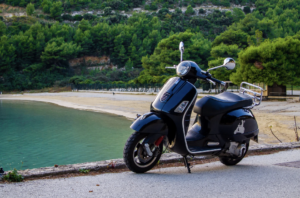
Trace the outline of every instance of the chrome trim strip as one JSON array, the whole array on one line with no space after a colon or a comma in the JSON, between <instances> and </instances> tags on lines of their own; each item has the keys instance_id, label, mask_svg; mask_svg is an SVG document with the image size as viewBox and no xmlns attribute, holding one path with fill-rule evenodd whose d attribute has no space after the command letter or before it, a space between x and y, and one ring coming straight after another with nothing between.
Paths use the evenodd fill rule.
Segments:
<instances>
[{"instance_id":1,"label":"chrome trim strip","mask_svg":"<svg viewBox=\"0 0 300 198\"><path fill-rule=\"evenodd\" d=\"M193 103L194 101L197 97L198 93L196 87L191 83L187 81L189 83L195 88L196 92L196 93L191 103L190 103L183 116L182 123L182 124L184 139L187 151L191 154L205 153L208 152L217 151L221 150L221 148L219 149L215 149L203 151L195 152L191 152L188 147L185 134L184 121L185 116L188 110Z\"/></svg>"}]
</instances>

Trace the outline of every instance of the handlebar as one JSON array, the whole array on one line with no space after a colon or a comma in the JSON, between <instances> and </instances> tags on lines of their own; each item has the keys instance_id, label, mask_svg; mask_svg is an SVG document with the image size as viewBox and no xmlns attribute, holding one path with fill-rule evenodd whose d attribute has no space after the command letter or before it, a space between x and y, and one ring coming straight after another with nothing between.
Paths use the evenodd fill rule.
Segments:
<instances>
[{"instance_id":1,"label":"handlebar","mask_svg":"<svg viewBox=\"0 0 300 198\"><path fill-rule=\"evenodd\" d=\"M224 86L226 86L226 82L221 81L217 79L211 77L210 80L211 80Z\"/></svg>"}]
</instances>

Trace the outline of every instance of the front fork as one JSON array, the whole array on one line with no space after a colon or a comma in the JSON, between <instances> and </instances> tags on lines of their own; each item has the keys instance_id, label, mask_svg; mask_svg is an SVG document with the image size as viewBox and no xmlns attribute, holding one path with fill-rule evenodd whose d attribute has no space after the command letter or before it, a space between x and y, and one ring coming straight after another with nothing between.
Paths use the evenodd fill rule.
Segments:
<instances>
[{"instance_id":1,"label":"front fork","mask_svg":"<svg viewBox=\"0 0 300 198\"><path fill-rule=\"evenodd\" d=\"M155 152L155 151L159 146L163 140L164 136L163 136L160 134L150 134L150 135L146 137L142 144L142 145L144 148L144 149L147 153L147 155L151 157ZM154 148L149 146L151 145L154 144L155 146L155 148Z\"/></svg>"}]
</instances>

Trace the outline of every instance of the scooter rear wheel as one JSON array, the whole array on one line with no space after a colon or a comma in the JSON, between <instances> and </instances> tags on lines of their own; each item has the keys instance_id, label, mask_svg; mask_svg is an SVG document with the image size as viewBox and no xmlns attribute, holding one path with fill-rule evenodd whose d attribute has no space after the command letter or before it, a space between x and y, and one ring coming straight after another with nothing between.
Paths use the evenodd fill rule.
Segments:
<instances>
[{"instance_id":1,"label":"scooter rear wheel","mask_svg":"<svg viewBox=\"0 0 300 198\"><path fill-rule=\"evenodd\" d=\"M249 145L249 142L246 146L246 150L244 154L240 157L231 157L227 156L219 157L220 162L227 166L232 166L238 164L244 157L247 153Z\"/></svg>"},{"instance_id":2,"label":"scooter rear wheel","mask_svg":"<svg viewBox=\"0 0 300 198\"><path fill-rule=\"evenodd\" d=\"M143 140L147 137L148 134L138 132L134 132L129 138L124 148L123 155L124 161L127 167L132 171L138 173L143 173L148 171L154 167L156 165L160 158L162 153L163 147L163 143L160 144L159 147L155 147L155 144L149 145L151 150L153 151L153 156L148 156L146 151L145 150L142 145Z\"/></svg>"}]
</instances>

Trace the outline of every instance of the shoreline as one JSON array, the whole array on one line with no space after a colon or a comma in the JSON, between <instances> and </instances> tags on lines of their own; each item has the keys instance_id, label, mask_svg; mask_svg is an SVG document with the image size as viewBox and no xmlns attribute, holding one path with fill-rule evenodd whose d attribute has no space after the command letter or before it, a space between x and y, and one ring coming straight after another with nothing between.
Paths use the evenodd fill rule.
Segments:
<instances>
[{"instance_id":1,"label":"shoreline","mask_svg":"<svg viewBox=\"0 0 300 198\"><path fill-rule=\"evenodd\" d=\"M75 104L74 103L60 100L51 99L47 99L29 98L20 98L18 97L27 96L31 96L26 94L27 95L13 95L13 97L1 97L2 95L0 97L0 100L9 100L14 101L12 100L19 101L32 101L49 103L63 107L68 108L76 109L77 110L90 111L102 113L106 113L123 116L131 120L136 118L136 114L131 113L129 112L111 109L108 109L90 106Z\"/></svg>"},{"instance_id":2,"label":"shoreline","mask_svg":"<svg viewBox=\"0 0 300 198\"><path fill-rule=\"evenodd\" d=\"M156 94L154 93L145 94L137 93L138 94L130 93L107 92L81 91L79 92L70 92L48 93L8 94L0 95L0 100L10 100L31 101L44 102L68 108L79 110L113 114L123 116L130 120L136 119L136 114L144 115L142 114L149 112L150 103L154 101ZM252 109L258 123L260 132L259 139L259 144L277 144L279 142L270 131L271 126L276 136L283 142L295 142L295 133L294 129L295 127L294 116L300 117L300 102L276 101L265 101L259 106ZM195 116L195 113L192 114L192 120Z\"/></svg>"},{"instance_id":3,"label":"shoreline","mask_svg":"<svg viewBox=\"0 0 300 198\"><path fill-rule=\"evenodd\" d=\"M85 107L78 105L66 102L60 101L51 100L41 99L30 99L18 98L0 98L0 100L9 100L14 101L12 100L23 101L30 101L41 102L50 103L54 105L56 105L67 108L75 109L77 110L90 111L102 113L106 113L123 116L129 119L133 119L136 118L131 115L131 114L121 111L114 110L100 109L102 108Z\"/></svg>"}]
</instances>

